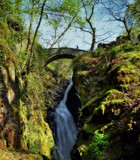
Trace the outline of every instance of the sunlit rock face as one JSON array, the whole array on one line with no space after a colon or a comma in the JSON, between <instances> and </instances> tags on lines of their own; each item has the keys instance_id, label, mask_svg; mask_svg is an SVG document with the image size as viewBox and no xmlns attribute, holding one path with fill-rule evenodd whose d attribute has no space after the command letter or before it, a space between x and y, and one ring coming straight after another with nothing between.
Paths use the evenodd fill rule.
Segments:
<instances>
[{"instance_id":1,"label":"sunlit rock face","mask_svg":"<svg viewBox=\"0 0 140 160\"><path fill-rule=\"evenodd\" d=\"M17 86L16 83L14 88L13 85L12 80L10 77L10 73L8 69L8 66L4 66L4 65L0 67L0 148L8 148L6 147L16 148L16 149L20 147L19 130L19 119L17 110L13 107L12 103L16 103L15 102Z\"/></svg>"},{"instance_id":2,"label":"sunlit rock face","mask_svg":"<svg viewBox=\"0 0 140 160\"><path fill-rule=\"evenodd\" d=\"M13 99L14 101L15 95L15 94L12 88L10 88L7 93L7 96L9 103L12 103Z\"/></svg>"}]
</instances>

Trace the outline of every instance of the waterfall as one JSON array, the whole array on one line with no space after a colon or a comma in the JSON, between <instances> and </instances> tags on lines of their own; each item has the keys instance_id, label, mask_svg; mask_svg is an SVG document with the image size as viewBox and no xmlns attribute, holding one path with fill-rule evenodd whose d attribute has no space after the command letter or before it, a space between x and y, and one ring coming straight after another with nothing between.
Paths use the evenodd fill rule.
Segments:
<instances>
[{"instance_id":1,"label":"waterfall","mask_svg":"<svg viewBox=\"0 0 140 160\"><path fill-rule=\"evenodd\" d=\"M75 123L73 119L73 117L67 107L66 104L68 94L73 84L72 81L67 88L65 92L63 100L60 103L57 107L55 111L56 124L57 128L56 127L57 135L57 142L56 147L59 159L60 160L70 160L70 153L75 143L77 136L77 129Z\"/></svg>"}]
</instances>

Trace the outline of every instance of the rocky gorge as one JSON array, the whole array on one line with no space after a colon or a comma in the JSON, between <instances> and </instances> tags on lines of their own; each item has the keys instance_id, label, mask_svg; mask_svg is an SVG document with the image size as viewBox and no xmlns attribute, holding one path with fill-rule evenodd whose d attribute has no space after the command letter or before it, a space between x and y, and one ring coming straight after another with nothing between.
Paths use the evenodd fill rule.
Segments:
<instances>
[{"instance_id":1,"label":"rocky gorge","mask_svg":"<svg viewBox=\"0 0 140 160\"><path fill-rule=\"evenodd\" d=\"M6 23L0 23L0 159L3 160L51 160L58 160L55 144L57 138L56 133L56 124L54 114L56 108L63 98L69 79L73 79L73 86L68 95L67 103L68 108L72 115L78 130L78 134L76 142L71 152L71 160L138 160L140 156L139 149L140 151L140 42L133 43L125 37L121 36L114 42L109 44L99 44L97 50L93 52L88 51L76 57L72 60L61 60L44 68L45 61L48 57L42 53L44 50L38 43L36 47L36 56L34 60L34 64L31 68L29 74L21 66L25 60L27 55L23 56L19 54L20 46L16 36L17 30ZM10 40L15 36L14 41ZM23 46L23 53L25 49Z\"/></svg>"}]
</instances>

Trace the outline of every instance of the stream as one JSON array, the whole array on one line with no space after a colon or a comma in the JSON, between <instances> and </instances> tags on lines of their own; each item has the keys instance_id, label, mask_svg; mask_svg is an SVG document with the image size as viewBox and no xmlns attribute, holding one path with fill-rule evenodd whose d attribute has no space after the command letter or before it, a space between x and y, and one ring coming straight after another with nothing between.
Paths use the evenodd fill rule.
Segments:
<instances>
[{"instance_id":1,"label":"stream","mask_svg":"<svg viewBox=\"0 0 140 160\"><path fill-rule=\"evenodd\" d=\"M67 101L68 94L71 88L72 88L73 83L71 80L71 82L68 86L64 94L64 98L63 99L60 103L56 108L55 113L56 125L57 137L57 141L56 148L59 160L71 160L70 155L71 150L74 145L77 138L77 128L72 115L68 109L66 105L66 101Z\"/></svg>"}]
</instances>

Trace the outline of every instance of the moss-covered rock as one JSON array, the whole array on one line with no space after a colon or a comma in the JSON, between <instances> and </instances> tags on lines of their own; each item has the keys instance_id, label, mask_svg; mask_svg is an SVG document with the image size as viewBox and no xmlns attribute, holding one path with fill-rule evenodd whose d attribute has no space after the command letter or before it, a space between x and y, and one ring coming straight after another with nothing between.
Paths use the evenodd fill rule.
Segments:
<instances>
[{"instance_id":1,"label":"moss-covered rock","mask_svg":"<svg viewBox=\"0 0 140 160\"><path fill-rule=\"evenodd\" d=\"M42 84L35 81L34 80L32 76L30 75L32 77L29 77L28 90L26 94L29 95L26 98L26 95L20 100L19 112L20 116L21 136L21 147L22 149L43 155L49 158L50 160L52 152L56 152L54 150L54 142L53 138L52 133L48 125L45 121L44 118L45 118L47 113L46 111L45 102L45 98L43 94L43 87L42 89L40 88L44 86Z\"/></svg>"},{"instance_id":2,"label":"moss-covered rock","mask_svg":"<svg viewBox=\"0 0 140 160\"><path fill-rule=\"evenodd\" d=\"M10 159L16 160L20 159L21 160L43 160L43 158L39 155L23 151L19 151L4 149L0 149L0 160L12 160Z\"/></svg>"},{"instance_id":3,"label":"moss-covered rock","mask_svg":"<svg viewBox=\"0 0 140 160\"><path fill-rule=\"evenodd\" d=\"M80 146L85 146L85 149L82 154L80 150L81 159L90 159L88 160L97 159L109 159L113 160L118 159L136 159L137 156L139 156L139 140L140 130L139 126L140 100L140 54L139 50L140 48L139 44L134 45L128 45L131 49L127 50L124 47L121 53L117 54L117 51L120 46L113 47L108 50L104 49L101 54L101 48L97 49L96 54L98 58L94 56L88 55L84 55L75 59L74 64L75 65L73 79L75 86L77 86L78 93L81 99L83 106L81 112L80 122L83 126L80 130L76 145L78 149L82 147ZM97 148L96 144L93 144L93 138L97 133L103 134L105 136L109 134L108 142L108 146L105 150L104 154L102 151L102 147L97 151L92 150L91 152L89 148L93 145L93 148ZM99 143L97 144L101 146L103 142L98 139ZM122 46L127 46L130 42L128 44L124 43L120 45ZM108 55L107 60L105 56L106 51ZM114 56L111 56L113 52ZM101 151L103 154L101 155Z\"/></svg>"},{"instance_id":4,"label":"moss-covered rock","mask_svg":"<svg viewBox=\"0 0 140 160\"><path fill-rule=\"evenodd\" d=\"M46 97L47 92L46 90L49 85L49 75L40 74L39 71L34 72L32 71L28 76L25 72L24 76L20 64L24 62L24 59L18 59L19 57L21 58L19 51L14 44L14 37L12 42L9 38L18 31L13 29L15 28L10 29L9 28L14 26L8 24L0 23L0 29L1 27L0 36L0 149L1 147L0 154L0 159L4 160L9 159L24 159L22 160L31 159L52 159L51 155L55 156L55 147L53 138L52 133L47 122L46 123L44 119L46 118L47 112L46 104L47 100L47 95ZM9 25L8 29L7 27Z\"/></svg>"}]
</instances>

